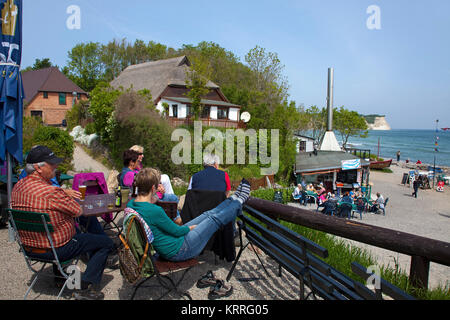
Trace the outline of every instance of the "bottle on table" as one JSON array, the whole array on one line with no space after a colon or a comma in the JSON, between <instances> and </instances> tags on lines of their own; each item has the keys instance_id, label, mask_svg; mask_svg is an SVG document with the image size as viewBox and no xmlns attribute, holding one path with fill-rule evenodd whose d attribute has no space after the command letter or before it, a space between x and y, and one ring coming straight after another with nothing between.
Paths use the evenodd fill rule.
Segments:
<instances>
[{"instance_id":1,"label":"bottle on table","mask_svg":"<svg viewBox=\"0 0 450 320\"><path fill-rule=\"evenodd\" d=\"M115 206L117 207L121 207L122 205L122 199L121 188L119 185L116 192Z\"/></svg>"}]
</instances>

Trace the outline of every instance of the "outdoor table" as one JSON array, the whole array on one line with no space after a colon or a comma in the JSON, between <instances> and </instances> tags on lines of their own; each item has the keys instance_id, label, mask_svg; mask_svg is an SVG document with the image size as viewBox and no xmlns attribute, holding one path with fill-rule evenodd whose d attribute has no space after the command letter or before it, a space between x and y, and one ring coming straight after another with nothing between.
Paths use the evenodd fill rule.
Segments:
<instances>
[{"instance_id":1,"label":"outdoor table","mask_svg":"<svg viewBox=\"0 0 450 320\"><path fill-rule=\"evenodd\" d=\"M99 217L105 214L114 213L111 223L113 223L116 229L120 232L122 230L113 222L119 212L123 211L127 207L127 202L122 202L122 207L115 207L115 196L114 192L109 194L86 195L84 200L76 200L82 207L83 211L82 215L86 217ZM113 207L108 208L108 204L113 204Z\"/></svg>"},{"instance_id":2,"label":"outdoor table","mask_svg":"<svg viewBox=\"0 0 450 320\"><path fill-rule=\"evenodd\" d=\"M338 201L338 207L345 203L350 204L352 205L352 209L353 211L357 211L357 205L353 203L342 201Z\"/></svg>"}]
</instances>

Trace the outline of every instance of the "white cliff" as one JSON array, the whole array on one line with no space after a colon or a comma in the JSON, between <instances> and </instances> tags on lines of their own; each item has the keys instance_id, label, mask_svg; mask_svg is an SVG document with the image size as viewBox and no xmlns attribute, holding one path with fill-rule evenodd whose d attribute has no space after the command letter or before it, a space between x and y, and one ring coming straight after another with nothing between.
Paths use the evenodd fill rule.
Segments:
<instances>
[{"instance_id":1,"label":"white cliff","mask_svg":"<svg viewBox=\"0 0 450 320\"><path fill-rule=\"evenodd\" d=\"M366 120L369 130L391 130L391 128L387 121L386 122L385 116L375 115L371 115L367 116L364 116Z\"/></svg>"}]
</instances>

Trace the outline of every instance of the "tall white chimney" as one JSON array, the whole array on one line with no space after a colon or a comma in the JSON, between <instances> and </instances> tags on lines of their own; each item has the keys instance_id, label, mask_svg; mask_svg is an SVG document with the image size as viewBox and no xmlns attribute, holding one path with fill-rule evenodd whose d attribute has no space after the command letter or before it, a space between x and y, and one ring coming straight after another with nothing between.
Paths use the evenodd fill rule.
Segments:
<instances>
[{"instance_id":1,"label":"tall white chimney","mask_svg":"<svg viewBox=\"0 0 450 320\"><path fill-rule=\"evenodd\" d=\"M324 151L342 151L337 140L333 131L333 102L334 72L334 68L328 68L328 82L327 105L327 130L324 136L321 141L319 150Z\"/></svg>"}]
</instances>

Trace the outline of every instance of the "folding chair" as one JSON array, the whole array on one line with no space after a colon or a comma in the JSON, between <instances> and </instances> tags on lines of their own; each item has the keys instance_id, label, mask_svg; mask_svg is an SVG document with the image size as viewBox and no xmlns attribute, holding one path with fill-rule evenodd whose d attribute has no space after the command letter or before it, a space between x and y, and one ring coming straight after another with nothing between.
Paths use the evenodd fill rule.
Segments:
<instances>
[{"instance_id":1,"label":"folding chair","mask_svg":"<svg viewBox=\"0 0 450 320\"><path fill-rule=\"evenodd\" d=\"M34 273L34 278L25 295L24 298L25 301L29 293L37 281L39 275L49 276L43 272L44 267L48 264L56 265L58 269L65 281L57 297L58 300L68 283L74 280L63 270L70 265L76 265L78 261L78 257L67 261L60 261L57 255L53 240L51 233L54 232L54 228L47 213L39 213L28 211L23 211L11 209L6 209L9 216L9 221L15 233L15 237L24 256L27 266ZM19 231L26 232L34 232L45 233L50 244L54 259L41 259L28 256L25 250ZM39 270L36 270L32 267L39 263L43 264ZM51 277L55 277L55 275L51 275Z\"/></svg>"},{"instance_id":2,"label":"folding chair","mask_svg":"<svg viewBox=\"0 0 450 320\"><path fill-rule=\"evenodd\" d=\"M141 268L140 273L142 278L136 284L130 299L133 300L139 288L158 287L162 287L165 291L157 300L161 299L171 292L174 292L181 296L192 300L191 296L186 292L181 291L177 288L183 280L188 271L194 266L198 264L198 260L194 259L177 263L158 259L154 255L155 252L148 238L141 219L134 217L129 218L126 229L124 225L124 229L128 233L121 236L121 241L126 243L135 257L138 264ZM148 285L144 286L144 283L154 277L158 280L159 285ZM172 272L184 269L179 279L175 281L172 276Z\"/></svg>"}]
</instances>

